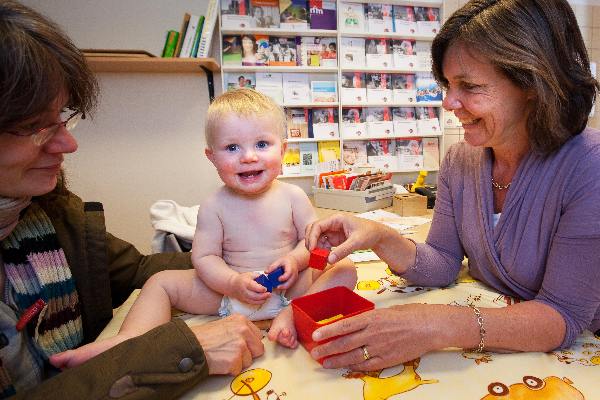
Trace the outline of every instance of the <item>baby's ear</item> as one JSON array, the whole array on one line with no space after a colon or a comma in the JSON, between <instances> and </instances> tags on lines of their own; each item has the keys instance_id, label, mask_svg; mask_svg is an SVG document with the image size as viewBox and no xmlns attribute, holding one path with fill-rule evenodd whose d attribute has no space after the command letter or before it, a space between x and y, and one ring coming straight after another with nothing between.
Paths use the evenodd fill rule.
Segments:
<instances>
[{"instance_id":1,"label":"baby's ear","mask_svg":"<svg viewBox=\"0 0 600 400\"><path fill-rule=\"evenodd\" d=\"M206 147L205 150L205 154L208 159L212 162L214 163L213 159L214 155L212 148L208 147Z\"/></svg>"},{"instance_id":2,"label":"baby's ear","mask_svg":"<svg viewBox=\"0 0 600 400\"><path fill-rule=\"evenodd\" d=\"M284 155L287 148L287 139L283 139L282 142L282 144L281 149L282 147L281 154L283 158L283 154Z\"/></svg>"}]
</instances>

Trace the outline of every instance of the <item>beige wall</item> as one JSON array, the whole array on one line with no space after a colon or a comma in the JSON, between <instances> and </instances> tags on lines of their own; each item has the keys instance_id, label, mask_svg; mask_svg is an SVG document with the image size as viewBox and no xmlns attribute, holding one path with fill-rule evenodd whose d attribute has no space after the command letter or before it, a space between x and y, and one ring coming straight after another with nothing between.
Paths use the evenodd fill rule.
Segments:
<instances>
[{"instance_id":1,"label":"beige wall","mask_svg":"<svg viewBox=\"0 0 600 400\"><path fill-rule=\"evenodd\" d=\"M86 200L102 201L105 206L108 229L113 233L135 244L141 251L148 252L153 232L149 222L148 210L151 204L158 199L172 199L183 205L196 205L221 182L203 154L204 142L202 131L205 111L208 105L205 76L197 74L99 74L102 95L96 118L82 122L74 132L80 143L80 150L67 158L67 167L72 189ZM56 0L20 0L55 20L63 28L80 48L144 49L156 54L161 53L165 32L170 29L179 29L184 12L205 14L207 0L113 0L91 1ZM600 7L575 6L595 61L600 61ZM305 178L287 179L310 192L311 179ZM415 174L397 174L395 183L414 181ZM446 144L460 139L460 130L449 130ZM454 10L465 1L445 0L446 10ZM217 74L215 80L218 92L221 77ZM600 109L593 121L598 126Z\"/></svg>"}]
</instances>

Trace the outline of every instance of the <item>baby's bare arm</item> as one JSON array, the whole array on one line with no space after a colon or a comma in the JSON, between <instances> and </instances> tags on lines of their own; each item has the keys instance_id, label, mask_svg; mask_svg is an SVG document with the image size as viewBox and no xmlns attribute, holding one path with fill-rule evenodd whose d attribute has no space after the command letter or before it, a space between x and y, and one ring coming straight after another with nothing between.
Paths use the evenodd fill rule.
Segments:
<instances>
[{"instance_id":1,"label":"baby's bare arm","mask_svg":"<svg viewBox=\"0 0 600 400\"><path fill-rule=\"evenodd\" d=\"M298 187L290 185L291 186L291 200L294 225L296 229L298 238L298 243L294 249L290 253L298 262L300 272L301 271L307 268L310 254L307 249L304 242L305 230L309 223L314 222L317 218L314 208L304 191Z\"/></svg>"}]
</instances>

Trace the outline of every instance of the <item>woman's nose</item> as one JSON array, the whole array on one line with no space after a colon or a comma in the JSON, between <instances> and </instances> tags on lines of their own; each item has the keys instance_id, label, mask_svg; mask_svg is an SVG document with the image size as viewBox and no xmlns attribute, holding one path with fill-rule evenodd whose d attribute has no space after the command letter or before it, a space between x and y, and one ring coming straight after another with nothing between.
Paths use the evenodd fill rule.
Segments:
<instances>
[{"instance_id":1,"label":"woman's nose","mask_svg":"<svg viewBox=\"0 0 600 400\"><path fill-rule=\"evenodd\" d=\"M456 91L452 89L447 89L446 93L442 102L442 104L443 108L449 111L453 111L462 107L462 104L458 96Z\"/></svg>"},{"instance_id":2,"label":"woman's nose","mask_svg":"<svg viewBox=\"0 0 600 400\"><path fill-rule=\"evenodd\" d=\"M46 152L51 153L73 153L78 149L78 145L77 141L71 133L65 126L60 126L54 135L44 144L44 148Z\"/></svg>"}]
</instances>

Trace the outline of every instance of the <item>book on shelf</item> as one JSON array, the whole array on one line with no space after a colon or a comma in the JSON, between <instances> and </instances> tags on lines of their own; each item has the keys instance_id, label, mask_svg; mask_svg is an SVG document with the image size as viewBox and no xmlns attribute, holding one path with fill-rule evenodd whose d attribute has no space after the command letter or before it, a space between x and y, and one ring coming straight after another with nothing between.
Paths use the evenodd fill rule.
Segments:
<instances>
[{"instance_id":1,"label":"book on shelf","mask_svg":"<svg viewBox=\"0 0 600 400\"><path fill-rule=\"evenodd\" d=\"M251 27L256 28L278 28L280 23L279 4L279 0L250 0Z\"/></svg>"},{"instance_id":2,"label":"book on shelf","mask_svg":"<svg viewBox=\"0 0 600 400\"><path fill-rule=\"evenodd\" d=\"M270 66L297 66L297 54L296 41L294 38L278 37L270 37L268 43L268 47L263 46L263 50L265 55L266 64ZM260 52L260 45L259 50Z\"/></svg>"},{"instance_id":3,"label":"book on shelf","mask_svg":"<svg viewBox=\"0 0 600 400\"><path fill-rule=\"evenodd\" d=\"M392 50L391 44L392 40L384 38L370 38L365 40L366 50L366 63L367 67L376 68L387 68L392 67L393 63Z\"/></svg>"},{"instance_id":4,"label":"book on shelf","mask_svg":"<svg viewBox=\"0 0 600 400\"><path fill-rule=\"evenodd\" d=\"M316 174L316 167L318 163L318 150L317 143L313 142L305 142L299 143L300 153L300 174Z\"/></svg>"},{"instance_id":5,"label":"book on shelf","mask_svg":"<svg viewBox=\"0 0 600 400\"><path fill-rule=\"evenodd\" d=\"M417 33L421 35L425 35L433 37L439 32L440 28L440 9L436 7L414 7L416 20Z\"/></svg>"},{"instance_id":6,"label":"book on shelf","mask_svg":"<svg viewBox=\"0 0 600 400\"><path fill-rule=\"evenodd\" d=\"M416 99L417 91L416 93L415 74L392 74L392 85L393 99L395 103L415 103Z\"/></svg>"},{"instance_id":7,"label":"book on shelf","mask_svg":"<svg viewBox=\"0 0 600 400\"><path fill-rule=\"evenodd\" d=\"M392 47L393 63L395 67L399 69L404 69L411 70L417 68L418 62L416 47L416 41L412 39L400 39L392 41Z\"/></svg>"},{"instance_id":8,"label":"book on shelf","mask_svg":"<svg viewBox=\"0 0 600 400\"><path fill-rule=\"evenodd\" d=\"M310 93L310 88L308 74L302 73L283 73L283 84L284 100L285 104L306 104L311 102Z\"/></svg>"},{"instance_id":9,"label":"book on shelf","mask_svg":"<svg viewBox=\"0 0 600 400\"><path fill-rule=\"evenodd\" d=\"M314 37L300 36L296 38L296 44L298 52L298 65L315 67L319 66L332 67L337 67L337 44L335 38L323 37Z\"/></svg>"},{"instance_id":10,"label":"book on shelf","mask_svg":"<svg viewBox=\"0 0 600 400\"><path fill-rule=\"evenodd\" d=\"M342 148L342 157L344 164L344 169L354 172L360 166L364 166L368 161L367 156L366 145L366 141L344 141Z\"/></svg>"},{"instance_id":11,"label":"book on shelf","mask_svg":"<svg viewBox=\"0 0 600 400\"><path fill-rule=\"evenodd\" d=\"M405 136L405 137L418 135L415 107L396 107L392 109L392 116L394 131L394 136Z\"/></svg>"},{"instance_id":12,"label":"book on shelf","mask_svg":"<svg viewBox=\"0 0 600 400\"><path fill-rule=\"evenodd\" d=\"M222 61L223 65L234 66L242 66L242 50L240 42L240 36L236 35L224 35L222 38Z\"/></svg>"},{"instance_id":13,"label":"book on shelf","mask_svg":"<svg viewBox=\"0 0 600 400\"><path fill-rule=\"evenodd\" d=\"M325 108L312 108L312 125L313 137L316 139L330 139L339 137L338 108L329 107Z\"/></svg>"},{"instance_id":14,"label":"book on shelf","mask_svg":"<svg viewBox=\"0 0 600 400\"><path fill-rule=\"evenodd\" d=\"M366 121L368 136L371 137L394 137L394 132L391 109L388 107L371 107L366 109Z\"/></svg>"},{"instance_id":15,"label":"book on shelf","mask_svg":"<svg viewBox=\"0 0 600 400\"><path fill-rule=\"evenodd\" d=\"M252 25L252 18L249 14L249 7L248 0L221 0L221 24L223 29L229 29L250 28Z\"/></svg>"},{"instance_id":16,"label":"book on shelf","mask_svg":"<svg viewBox=\"0 0 600 400\"><path fill-rule=\"evenodd\" d=\"M341 131L342 137L346 139L349 138L363 138L367 137L367 129L365 117L365 110L360 108L354 107L348 108L342 108L342 116Z\"/></svg>"},{"instance_id":17,"label":"book on shelf","mask_svg":"<svg viewBox=\"0 0 600 400\"><path fill-rule=\"evenodd\" d=\"M208 2L207 9L203 26L198 45L198 50L196 56L198 58L204 58L209 56L211 48L213 34L215 26L217 22L217 18L219 10L218 0L209 0Z\"/></svg>"},{"instance_id":18,"label":"book on shelf","mask_svg":"<svg viewBox=\"0 0 600 400\"><path fill-rule=\"evenodd\" d=\"M318 157L319 163L336 161L339 162L340 158L340 142L336 140L337 141L321 141L317 143L318 153Z\"/></svg>"},{"instance_id":19,"label":"book on shelf","mask_svg":"<svg viewBox=\"0 0 600 400\"><path fill-rule=\"evenodd\" d=\"M279 0L280 20L280 28L287 30L308 30L308 19L309 15L308 10L308 0Z\"/></svg>"},{"instance_id":20,"label":"book on shelf","mask_svg":"<svg viewBox=\"0 0 600 400\"><path fill-rule=\"evenodd\" d=\"M309 116L310 110L306 108L293 108L287 107L285 111L286 111L287 139L292 139L309 138L308 129Z\"/></svg>"},{"instance_id":21,"label":"book on shelf","mask_svg":"<svg viewBox=\"0 0 600 400\"><path fill-rule=\"evenodd\" d=\"M423 41L416 41L415 49L416 53L416 68L420 70L431 70L432 66L431 46L431 42Z\"/></svg>"},{"instance_id":22,"label":"book on shelf","mask_svg":"<svg viewBox=\"0 0 600 400\"><path fill-rule=\"evenodd\" d=\"M183 19L177 44L176 43L175 54L174 52L175 57L179 57L181 52L182 44L183 46L183 41L187 32L188 27L191 16L189 13L185 13Z\"/></svg>"},{"instance_id":23,"label":"book on shelf","mask_svg":"<svg viewBox=\"0 0 600 400\"><path fill-rule=\"evenodd\" d=\"M420 72L416 74L416 84L417 96L416 98L417 102L421 102L442 101L442 91L431 73L427 72Z\"/></svg>"},{"instance_id":24,"label":"book on shelf","mask_svg":"<svg viewBox=\"0 0 600 400\"><path fill-rule=\"evenodd\" d=\"M347 68L362 68L366 66L365 43L365 38L350 38L344 37L341 38L340 51L341 51L340 60L342 67Z\"/></svg>"},{"instance_id":25,"label":"book on shelf","mask_svg":"<svg viewBox=\"0 0 600 400\"><path fill-rule=\"evenodd\" d=\"M405 35L415 35L417 32L416 18L413 6L395 5L393 7L393 14L394 32Z\"/></svg>"},{"instance_id":26,"label":"book on shelf","mask_svg":"<svg viewBox=\"0 0 600 400\"><path fill-rule=\"evenodd\" d=\"M366 9L365 18L367 31L370 33L384 33L393 32L392 6L388 4L372 3L368 3L365 5Z\"/></svg>"},{"instance_id":27,"label":"book on shelf","mask_svg":"<svg viewBox=\"0 0 600 400\"><path fill-rule=\"evenodd\" d=\"M184 58L190 58L192 54L194 43L199 25L200 20L200 16L191 14L189 17L188 26L187 25L185 36L182 43L179 55L179 57Z\"/></svg>"},{"instance_id":28,"label":"book on shelf","mask_svg":"<svg viewBox=\"0 0 600 400\"><path fill-rule=\"evenodd\" d=\"M440 126L438 113L437 112L437 108L433 107L416 107L417 126L418 134L422 136L436 136L442 133Z\"/></svg>"},{"instance_id":29,"label":"book on shelf","mask_svg":"<svg viewBox=\"0 0 600 400\"><path fill-rule=\"evenodd\" d=\"M341 30L344 32L357 32L361 33L365 31L365 23L364 4L360 3L340 3L341 21L342 25Z\"/></svg>"},{"instance_id":30,"label":"book on shelf","mask_svg":"<svg viewBox=\"0 0 600 400\"><path fill-rule=\"evenodd\" d=\"M201 15L199 18L198 26L197 28L192 47L191 57L196 58L198 53L200 43L201 35L203 28L204 28L205 16Z\"/></svg>"},{"instance_id":31,"label":"book on shelf","mask_svg":"<svg viewBox=\"0 0 600 400\"><path fill-rule=\"evenodd\" d=\"M343 72L341 76L341 101L344 103L361 103L363 104L367 102L366 81L366 77L365 73L359 72Z\"/></svg>"},{"instance_id":32,"label":"book on shelf","mask_svg":"<svg viewBox=\"0 0 600 400\"><path fill-rule=\"evenodd\" d=\"M338 102L337 89L337 81L310 81L311 92L311 96L312 102L321 103Z\"/></svg>"},{"instance_id":33,"label":"book on shelf","mask_svg":"<svg viewBox=\"0 0 600 400\"><path fill-rule=\"evenodd\" d=\"M309 0L309 11L310 29L337 30L336 0L334 0Z\"/></svg>"},{"instance_id":34,"label":"book on shelf","mask_svg":"<svg viewBox=\"0 0 600 400\"><path fill-rule=\"evenodd\" d=\"M423 155L423 145L422 138L397 138L395 141L396 148L397 166L399 170L419 170L423 169L424 156Z\"/></svg>"},{"instance_id":35,"label":"book on shelf","mask_svg":"<svg viewBox=\"0 0 600 400\"><path fill-rule=\"evenodd\" d=\"M423 167L427 170L438 170L440 166L439 138L423 138L423 157L424 155Z\"/></svg>"},{"instance_id":36,"label":"book on shelf","mask_svg":"<svg viewBox=\"0 0 600 400\"><path fill-rule=\"evenodd\" d=\"M175 56L175 51L177 44L179 36L179 32L170 29L167 33L166 39L161 56L161 57L166 58L170 58Z\"/></svg>"},{"instance_id":37,"label":"book on shelf","mask_svg":"<svg viewBox=\"0 0 600 400\"><path fill-rule=\"evenodd\" d=\"M239 73L232 73L226 74L227 91L232 90L243 88L250 88L255 89L255 74L251 72L241 72Z\"/></svg>"},{"instance_id":38,"label":"book on shelf","mask_svg":"<svg viewBox=\"0 0 600 400\"><path fill-rule=\"evenodd\" d=\"M393 93L391 89L390 74L384 73L366 73L367 89L367 97L368 103L391 103L393 98Z\"/></svg>"},{"instance_id":39,"label":"book on shelf","mask_svg":"<svg viewBox=\"0 0 600 400\"><path fill-rule=\"evenodd\" d=\"M300 150L299 143L287 143L287 145L283 157L282 167L282 171L284 175L296 175L301 173L300 156Z\"/></svg>"},{"instance_id":40,"label":"book on shelf","mask_svg":"<svg viewBox=\"0 0 600 400\"><path fill-rule=\"evenodd\" d=\"M260 92L270 97L278 104L283 104L283 94L282 77L282 73L262 72L256 72L256 84L255 89Z\"/></svg>"}]
</instances>

